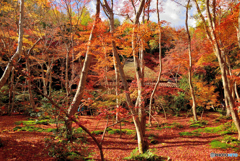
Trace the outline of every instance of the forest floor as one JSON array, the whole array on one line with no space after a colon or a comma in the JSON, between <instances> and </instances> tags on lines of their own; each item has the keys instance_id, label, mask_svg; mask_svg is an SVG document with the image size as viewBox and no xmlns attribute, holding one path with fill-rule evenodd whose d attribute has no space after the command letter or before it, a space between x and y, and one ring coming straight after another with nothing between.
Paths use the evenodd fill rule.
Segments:
<instances>
[{"instance_id":1,"label":"forest floor","mask_svg":"<svg viewBox=\"0 0 240 161\"><path fill-rule=\"evenodd\" d=\"M167 116L167 121L162 115L156 116L160 124L168 123L168 125L174 125L174 123L182 124L182 128L173 127L157 129L156 123L151 127L147 127L146 134L146 138L150 143L149 137L154 138L158 142L155 144L149 143L149 149L155 149L154 153L160 156L168 157L172 160L178 160L182 161L193 160L195 161L200 160L204 161L211 160L219 161L224 160L240 160L240 151L235 151L232 149L212 149L209 144L213 139L223 139L222 135L214 133L202 133L198 136L182 136L178 134L181 132L189 132L198 128L194 127L190 127L190 118L183 114L181 117ZM0 161L49 161L54 159L48 156L48 152L45 147L44 138L48 138L53 133L41 132L15 131L12 129L16 126L15 122L24 120L28 120L29 117L21 115L14 114L11 116L0 116L0 135L3 145L0 149ZM120 139L120 134L110 134L106 133L102 146L105 159L111 161L123 160L123 158L129 156L132 151L137 147L137 142L134 138L135 134L130 135L122 134ZM98 120L95 116L80 116L81 122L83 121L85 125L90 131L99 130L104 130L107 120L105 119ZM203 115L203 120L207 120L208 124L204 127L210 127L217 126L230 120L221 120L216 123L216 119L221 115L218 113L210 112ZM100 160L100 155L96 145L89 136L86 141L90 142L87 145L89 149L94 152L93 156L93 160ZM210 157L210 153L237 153L239 157ZM122 129L130 129L134 130L134 126L131 119L127 119L129 120L122 125ZM54 128L55 124L51 124L49 125L34 125L44 128ZM118 124L110 128L115 129L120 129L119 124ZM100 141L103 135L96 135L96 138ZM237 137L237 134L230 134L234 137ZM109 120L109 124L113 123Z\"/></svg>"}]
</instances>

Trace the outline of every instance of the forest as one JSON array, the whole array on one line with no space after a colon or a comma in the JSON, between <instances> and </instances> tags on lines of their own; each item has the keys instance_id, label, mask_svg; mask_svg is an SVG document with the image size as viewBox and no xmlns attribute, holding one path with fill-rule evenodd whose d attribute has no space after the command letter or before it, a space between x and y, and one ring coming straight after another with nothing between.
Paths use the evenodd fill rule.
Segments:
<instances>
[{"instance_id":1,"label":"forest","mask_svg":"<svg viewBox=\"0 0 240 161\"><path fill-rule=\"evenodd\" d=\"M169 160L240 160L240 100L239 96L240 86L240 4L238 0L85 0L0 0L0 160L45 160L115 160L147 160L152 161ZM173 27L170 22L161 19L166 1L170 1L184 8L184 27ZM194 19L196 26L189 26L189 19Z\"/></svg>"}]
</instances>

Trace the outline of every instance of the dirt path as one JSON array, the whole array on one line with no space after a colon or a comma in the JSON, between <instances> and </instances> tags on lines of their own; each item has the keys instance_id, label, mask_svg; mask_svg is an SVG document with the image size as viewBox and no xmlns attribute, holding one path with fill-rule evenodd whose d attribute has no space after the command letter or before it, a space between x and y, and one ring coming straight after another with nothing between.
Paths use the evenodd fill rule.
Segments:
<instances>
[{"instance_id":1,"label":"dirt path","mask_svg":"<svg viewBox=\"0 0 240 161\"><path fill-rule=\"evenodd\" d=\"M209 144L212 140L221 138L221 136L217 134L213 134L205 133L200 136L188 137L180 136L178 132L191 131L197 128L189 128L189 118L183 117L175 117L169 116L167 120L163 119L163 116L159 116L159 123L172 123L176 122L184 126L181 128L169 128L159 130L155 127L147 128L146 137L147 139L149 135L154 135L156 140L158 141L158 144L150 144L150 149L156 149L155 152L157 155L169 157L173 160L187 161L189 160L193 161L200 160L204 161L211 160L217 161L226 160L240 160L240 152L235 152L230 149L225 150L215 149L211 149ZM0 137L3 141L4 147L0 148L0 161L10 161L14 160L23 161L38 161L42 160L44 161L55 160L48 156L47 152L44 148L44 138L48 137L52 133L38 132L14 132L13 129L16 125L14 123L21 120L26 120L29 118L19 115L15 115L11 116L0 116L0 131L1 129ZM129 156L132 150L137 147L137 141L133 139L135 134L129 135L123 134L121 138L119 134L106 134L103 144L103 149L105 160L123 160L123 158ZM96 128L98 121L95 117L87 116L81 116L81 120L90 131L97 130L103 130L106 125L106 120L102 119ZM210 153L238 153L239 157L235 158L224 158L218 157L210 158ZM89 149L95 152L93 156L94 160L100 160L98 149L94 142L88 137L89 145ZM203 118L209 121L208 126L216 126L220 124L212 121L219 116L210 113ZM124 122L122 128L135 129L130 119L128 122ZM52 127L54 125L40 125L44 128ZM96 135L97 140L101 140L102 135ZM118 129L120 125L116 125L111 128Z\"/></svg>"}]
</instances>

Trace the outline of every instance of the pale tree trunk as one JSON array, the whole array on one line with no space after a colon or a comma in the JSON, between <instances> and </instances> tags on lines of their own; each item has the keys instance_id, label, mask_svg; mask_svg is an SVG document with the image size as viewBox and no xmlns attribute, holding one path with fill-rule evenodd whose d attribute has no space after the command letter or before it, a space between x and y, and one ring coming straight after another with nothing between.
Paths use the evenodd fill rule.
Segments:
<instances>
[{"instance_id":1,"label":"pale tree trunk","mask_svg":"<svg viewBox=\"0 0 240 161\"><path fill-rule=\"evenodd\" d=\"M116 84L115 88L116 92L115 90L116 94L115 92L116 96L116 123L118 122L119 118L119 114L118 110L119 106L119 97L118 99L119 95L119 72L116 62L115 58L113 56L113 61L115 70L115 74ZM114 23L113 21L113 26L111 26L111 20L115 21L114 20L114 15L112 12L110 15L110 29L113 37L114 33ZM113 0L111 0L111 11L113 11ZM121 122L120 125L121 127Z\"/></svg>"},{"instance_id":2,"label":"pale tree trunk","mask_svg":"<svg viewBox=\"0 0 240 161\"><path fill-rule=\"evenodd\" d=\"M159 3L158 0L157 0L156 4L157 8L158 23L159 33L159 41L158 39L159 47L159 73L156 84L155 85L150 97L149 110L149 123L151 127L152 125L151 121L152 109L152 103L153 97L156 91L159 84L161 78L162 68L162 55L161 48L162 50L161 43L161 27L160 20L159 7L158 9L159 5L158 7Z\"/></svg>"},{"instance_id":3,"label":"pale tree trunk","mask_svg":"<svg viewBox=\"0 0 240 161\"><path fill-rule=\"evenodd\" d=\"M222 77L222 80L225 93L226 91L226 96L228 101L230 110L231 112L232 118L235 124L238 131L238 140L240 140L240 125L239 118L237 114L237 110L235 110L235 104L234 100L230 91L230 87L229 87L227 78L226 69L226 63L224 60L224 54L221 50L219 45L215 34L215 30L213 28L214 25L213 24L211 15L209 9L209 0L205 0L206 5L207 17L208 20L210 33L213 41L212 41L214 48L216 56L217 56L220 68Z\"/></svg>"},{"instance_id":4,"label":"pale tree trunk","mask_svg":"<svg viewBox=\"0 0 240 161\"><path fill-rule=\"evenodd\" d=\"M95 32L97 23L100 21L99 15L100 13L100 0L97 0L96 11L96 16L91 32L89 39L89 43L88 44L84 62L81 73L80 74L80 80L77 89L76 93L68 109L68 113L69 117L73 117L75 113L76 113L81 102L85 87L86 83L87 76L91 60L92 60L92 54L90 54L90 50L91 42L92 41L94 32ZM65 123L68 131L68 135L72 135L72 122L68 119L66 119Z\"/></svg>"},{"instance_id":5,"label":"pale tree trunk","mask_svg":"<svg viewBox=\"0 0 240 161\"><path fill-rule=\"evenodd\" d=\"M0 89L3 87L6 82L9 77L10 73L11 72L14 65L17 61L21 55L22 53L23 36L23 27L24 11L24 0L21 0L20 3L20 9L19 26L18 43L17 50L14 55L13 55L8 63L7 67L6 67L2 76L0 80Z\"/></svg>"},{"instance_id":6,"label":"pale tree trunk","mask_svg":"<svg viewBox=\"0 0 240 161\"><path fill-rule=\"evenodd\" d=\"M196 103L194 91L192 83L192 59L191 44L191 38L188 27L188 12L190 0L188 0L188 2L186 8L186 18L185 22L186 28L188 39L188 45L189 57L189 61L188 76L189 85L192 99L192 108L194 119L194 121L198 121L197 117L196 108Z\"/></svg>"},{"instance_id":7,"label":"pale tree trunk","mask_svg":"<svg viewBox=\"0 0 240 161\"><path fill-rule=\"evenodd\" d=\"M117 108L116 112L117 110L116 115L116 122L118 122L119 118L119 114L118 110L119 106L119 97L118 99L119 95L119 74L116 62L114 56L113 58L114 65L115 71L115 77L116 81L115 79L116 83L115 89L116 99L116 110Z\"/></svg>"},{"instance_id":8,"label":"pale tree trunk","mask_svg":"<svg viewBox=\"0 0 240 161\"><path fill-rule=\"evenodd\" d=\"M135 16L134 25L132 33L132 49L134 61L134 65L136 74L138 90L138 95L137 100L135 106L138 106L138 113L142 128L142 133L143 137L145 135L146 121L146 114L145 109L142 98L142 90L144 78L143 79L143 74L141 71L141 66L139 57L137 54L136 46L136 42L135 40L137 36L135 31L137 26L139 25L139 19L141 14L143 10L143 8L145 4L145 0L142 0L138 10Z\"/></svg>"},{"instance_id":9,"label":"pale tree trunk","mask_svg":"<svg viewBox=\"0 0 240 161\"><path fill-rule=\"evenodd\" d=\"M123 68L120 61L119 56L117 52L116 44L114 40L112 40L113 55L114 55L119 71L121 77L125 92L126 100L127 103L130 111L133 116L133 120L136 130L138 142L138 145L139 153L143 154L146 149L147 151L147 143L148 142L144 141L144 135L142 127L143 127L141 121L143 116L145 116L146 115L142 115L144 110L143 108L140 109L140 113L135 107L135 110L131 100L129 92L129 89L123 69ZM114 16L113 11L109 6L106 0L104 0L103 8L110 21L110 31L112 35L112 38L114 35ZM136 16L135 23L136 24L138 24L140 15L142 12L144 6L145 0L143 0L140 2L140 6L137 13L135 9ZM140 72L139 61L138 64L138 68L135 67L137 73ZM139 87L139 82L141 83L140 79L138 79L138 85ZM134 44L133 42L132 47L135 48L135 43ZM135 34L133 34L133 38L135 38ZM141 92L138 92L138 94L140 93L141 95ZM141 104L141 103L142 102L138 103ZM139 94L138 97L140 96Z\"/></svg>"}]
</instances>

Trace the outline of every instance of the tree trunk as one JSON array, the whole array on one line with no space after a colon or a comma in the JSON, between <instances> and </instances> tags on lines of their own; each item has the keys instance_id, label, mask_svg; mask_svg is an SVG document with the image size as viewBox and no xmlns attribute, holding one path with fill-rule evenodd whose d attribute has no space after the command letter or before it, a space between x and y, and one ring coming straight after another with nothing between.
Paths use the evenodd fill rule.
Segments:
<instances>
[{"instance_id":1,"label":"tree trunk","mask_svg":"<svg viewBox=\"0 0 240 161\"><path fill-rule=\"evenodd\" d=\"M144 136L141 123L141 119L145 116L144 114L144 110L142 107L138 112L138 109L134 108L133 110L133 105L130 98L129 89L123 69L123 68L120 61L118 53L117 54L116 44L114 40L112 40L113 55L114 55L119 71L121 77L125 92L126 100L130 111L133 116L133 120L136 130L138 141L138 146L139 152L140 154L144 153L145 150L147 150L146 142L144 140ZM114 20L113 9L110 8L106 0L104 0L103 8L105 12L108 16L110 21L110 31L113 38L114 30ZM140 15L141 15L145 2L145 0L143 0L140 2L140 6L137 13L136 14L135 24L138 24ZM141 106L141 101L139 101L140 98L141 100L141 91L139 91L141 88L141 82L139 78L138 81L138 100L140 104ZM136 73L138 73L140 72L139 61L137 64ZM135 52L135 43L133 42L132 44L133 52ZM133 30L133 41L135 39L134 28ZM134 57L136 55L135 53ZM138 76L140 75L138 74L137 74ZM136 64L136 59L135 62Z\"/></svg>"},{"instance_id":2,"label":"tree trunk","mask_svg":"<svg viewBox=\"0 0 240 161\"><path fill-rule=\"evenodd\" d=\"M66 67L65 72L65 87L67 96L66 101L66 106L70 105L69 104L69 97L68 99L70 91L69 88L69 78L68 74L69 70L68 65L69 67L69 51L67 51L66 58L66 65L65 69Z\"/></svg>"},{"instance_id":3,"label":"tree trunk","mask_svg":"<svg viewBox=\"0 0 240 161\"><path fill-rule=\"evenodd\" d=\"M12 109L12 105L14 101L13 98L13 92L14 84L15 70L14 72L15 68L13 67L12 69L10 82L9 95L9 103L7 113L9 115L11 115Z\"/></svg>"},{"instance_id":4,"label":"tree trunk","mask_svg":"<svg viewBox=\"0 0 240 161\"><path fill-rule=\"evenodd\" d=\"M116 83L115 89L116 99L116 109L120 108L119 107L119 97L118 99L119 95L119 74L117 66L115 59L114 57L113 59L115 71L115 77L116 81L115 79ZM116 111L116 121L117 123L119 119L118 116L119 118L119 113L117 109Z\"/></svg>"},{"instance_id":5,"label":"tree trunk","mask_svg":"<svg viewBox=\"0 0 240 161\"><path fill-rule=\"evenodd\" d=\"M161 43L161 29L160 18L158 4L159 6L158 0L157 1L157 5L156 3L157 9L158 20L159 34L159 41L158 39L159 43L158 41L159 45L159 73L157 81L152 92L151 97L150 95L149 111L149 123L151 127L152 125L151 121L152 109L152 103L153 97L156 91L159 84L161 78L162 68L162 57L161 48L162 50Z\"/></svg>"},{"instance_id":6,"label":"tree trunk","mask_svg":"<svg viewBox=\"0 0 240 161\"><path fill-rule=\"evenodd\" d=\"M188 0L188 2L186 8L186 19L185 21L186 29L188 37L188 42L189 58L189 62L188 77L189 84L192 100L192 112L193 110L194 121L198 121L197 117L196 108L196 104L194 91L192 83L192 60L191 45L191 38L188 27L188 11L190 0Z\"/></svg>"},{"instance_id":7,"label":"tree trunk","mask_svg":"<svg viewBox=\"0 0 240 161\"><path fill-rule=\"evenodd\" d=\"M69 108L68 109L68 113L69 117L73 117L73 116L77 111L79 106L82 99L82 98L86 84L87 76L91 60L92 60L92 54L89 54L90 50L91 42L93 38L97 23L100 21L99 15L100 13L100 0L97 0L96 11L96 16L91 32L89 39L89 44L88 44L84 62L80 76L80 80L78 85L77 90L72 102L71 103ZM68 131L68 135L72 135L72 124L68 117L67 119L66 117L65 123Z\"/></svg>"},{"instance_id":8,"label":"tree trunk","mask_svg":"<svg viewBox=\"0 0 240 161\"><path fill-rule=\"evenodd\" d=\"M29 61L29 57L31 53L31 52L33 49L41 39L41 38L37 40L34 44L29 50L26 56L26 64L27 72L28 80L27 78L28 89L29 97L31 108L35 110L35 104L32 92L31 85L32 87L31 82L33 80L29 79L31 78L31 73Z\"/></svg>"},{"instance_id":9,"label":"tree trunk","mask_svg":"<svg viewBox=\"0 0 240 161\"><path fill-rule=\"evenodd\" d=\"M3 87L6 82L14 65L17 61L21 55L22 53L23 36L23 28L24 12L24 0L21 0L20 3L20 11L19 24L19 28L18 45L17 50L14 55L13 55L8 63L7 67L6 67L2 76L0 80L0 89Z\"/></svg>"}]
</instances>

